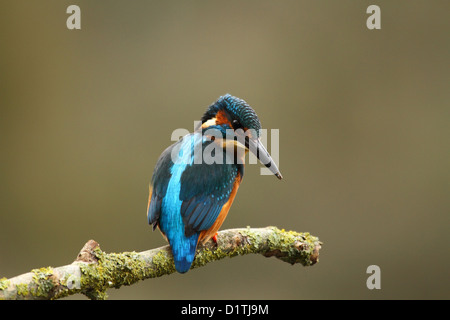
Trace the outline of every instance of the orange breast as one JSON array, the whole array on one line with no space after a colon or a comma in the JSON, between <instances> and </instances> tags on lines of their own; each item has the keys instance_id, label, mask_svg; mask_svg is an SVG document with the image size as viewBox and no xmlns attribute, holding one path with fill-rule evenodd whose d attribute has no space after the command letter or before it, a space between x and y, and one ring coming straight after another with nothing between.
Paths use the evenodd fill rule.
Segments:
<instances>
[{"instance_id":1,"label":"orange breast","mask_svg":"<svg viewBox=\"0 0 450 320\"><path fill-rule=\"evenodd\" d=\"M231 127L233 127L232 126L225 113L223 110L219 110L216 115L216 123L220 125L227 124Z\"/></svg>"}]
</instances>

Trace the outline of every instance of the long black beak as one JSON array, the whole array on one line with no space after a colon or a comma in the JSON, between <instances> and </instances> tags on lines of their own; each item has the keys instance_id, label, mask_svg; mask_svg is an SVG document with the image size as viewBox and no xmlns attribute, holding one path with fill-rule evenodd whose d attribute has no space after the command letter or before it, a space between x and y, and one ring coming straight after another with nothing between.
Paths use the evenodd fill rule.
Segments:
<instances>
[{"instance_id":1,"label":"long black beak","mask_svg":"<svg viewBox=\"0 0 450 320\"><path fill-rule=\"evenodd\" d=\"M262 164L266 166L277 178L281 180L282 176L277 166L268 152L265 147L262 143L259 138L254 138L246 137L245 142L246 147L254 154L256 155L256 156Z\"/></svg>"}]
</instances>

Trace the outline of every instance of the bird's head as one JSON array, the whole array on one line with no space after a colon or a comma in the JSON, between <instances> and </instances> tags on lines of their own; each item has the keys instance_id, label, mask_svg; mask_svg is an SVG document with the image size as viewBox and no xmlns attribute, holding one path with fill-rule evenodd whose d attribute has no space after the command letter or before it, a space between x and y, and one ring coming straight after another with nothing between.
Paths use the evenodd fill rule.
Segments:
<instances>
[{"instance_id":1,"label":"bird's head","mask_svg":"<svg viewBox=\"0 0 450 320\"><path fill-rule=\"evenodd\" d=\"M256 112L243 100L227 94L222 96L214 103L208 107L201 120L202 124L201 127L203 132L212 129L217 129L222 133L226 144L232 142L235 146L244 148L254 153L261 162L267 167L280 179L282 179L281 174L272 158L260 140L261 124ZM229 134L230 130L233 134Z\"/></svg>"}]
</instances>

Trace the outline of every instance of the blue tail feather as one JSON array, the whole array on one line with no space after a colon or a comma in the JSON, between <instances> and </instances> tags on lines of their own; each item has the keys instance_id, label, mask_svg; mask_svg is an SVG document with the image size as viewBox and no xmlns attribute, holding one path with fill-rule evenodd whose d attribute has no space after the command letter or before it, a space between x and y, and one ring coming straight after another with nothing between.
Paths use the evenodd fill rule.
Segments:
<instances>
[{"instance_id":1,"label":"blue tail feather","mask_svg":"<svg viewBox=\"0 0 450 320\"><path fill-rule=\"evenodd\" d=\"M202 139L201 135L186 135L177 145L178 156L177 161L173 162L170 168L170 178L168 182L166 192L161 204L161 213L159 217L159 226L162 232L166 235L171 247L174 259L176 270L181 273L187 272L190 268L194 259L199 235L197 232L189 236L186 236L185 224L181 215L181 209L183 201L180 199L181 183L181 177L187 166L192 164L194 159L194 149L195 143L201 143Z\"/></svg>"},{"instance_id":2,"label":"blue tail feather","mask_svg":"<svg viewBox=\"0 0 450 320\"><path fill-rule=\"evenodd\" d=\"M195 233L195 234L187 238L183 234L181 238L176 239L169 239L170 244L172 249L173 256L176 270L180 273L186 273L190 268L194 259L198 240L199 233Z\"/></svg>"}]
</instances>

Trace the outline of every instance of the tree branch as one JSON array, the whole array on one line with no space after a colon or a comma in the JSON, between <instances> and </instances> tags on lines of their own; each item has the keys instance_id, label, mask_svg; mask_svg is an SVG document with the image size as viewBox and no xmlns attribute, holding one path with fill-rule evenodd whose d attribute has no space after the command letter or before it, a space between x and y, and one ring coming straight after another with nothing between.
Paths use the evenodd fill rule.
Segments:
<instances>
[{"instance_id":1,"label":"tree branch","mask_svg":"<svg viewBox=\"0 0 450 320\"><path fill-rule=\"evenodd\" d=\"M103 299L107 297L106 290L110 288L119 288L124 285L130 285L140 280L158 277L176 272L172 255L169 245L142 252L105 253L100 248L97 242L90 240L85 245L72 264L55 268L50 267L34 269L30 272L8 279L0 278L0 300L7 299L57 299L70 295L81 293L92 299ZM299 263L305 266L314 265L318 260L321 243L318 238L306 233L281 230L275 227L257 228L245 228L219 231L217 244L210 240L204 245L198 247L192 268L201 267L210 262L228 257L253 253L260 254L266 257L274 256L283 261L293 264Z\"/></svg>"}]
</instances>

